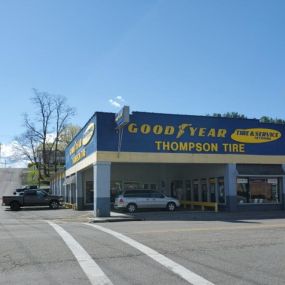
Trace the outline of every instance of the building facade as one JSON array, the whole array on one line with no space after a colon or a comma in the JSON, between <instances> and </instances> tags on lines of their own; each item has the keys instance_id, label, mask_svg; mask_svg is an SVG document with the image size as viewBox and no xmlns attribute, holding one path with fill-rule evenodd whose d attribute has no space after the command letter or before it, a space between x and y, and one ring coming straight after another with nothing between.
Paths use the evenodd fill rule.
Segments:
<instances>
[{"instance_id":1,"label":"building facade","mask_svg":"<svg viewBox=\"0 0 285 285\"><path fill-rule=\"evenodd\" d=\"M130 114L128 123L122 127L118 126L118 117L113 113L96 112L65 150L65 170L64 194L67 200L79 209L94 209L95 216L108 216L110 212L110 206L116 194L123 190L132 189L154 189L182 200L187 201L217 202L220 210L230 211L269 210L279 210L285 208L285 129L285 125L261 123L254 119L238 119L183 115L136 112ZM62 182L53 181L53 191L58 193L57 184L62 186Z\"/></svg>"}]
</instances>

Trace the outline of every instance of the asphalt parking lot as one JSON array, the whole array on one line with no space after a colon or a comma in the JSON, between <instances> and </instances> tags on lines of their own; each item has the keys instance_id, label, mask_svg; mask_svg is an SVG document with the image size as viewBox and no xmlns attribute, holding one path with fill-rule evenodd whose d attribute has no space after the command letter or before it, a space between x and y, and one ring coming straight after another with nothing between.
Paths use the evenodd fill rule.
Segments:
<instances>
[{"instance_id":1,"label":"asphalt parking lot","mask_svg":"<svg viewBox=\"0 0 285 285\"><path fill-rule=\"evenodd\" d=\"M26 208L18 212L14 212L0 208L0 284L98 284L98 279L107 284L225 284L285 284L285 214L282 210L278 212L224 213L178 211L174 213L163 211L146 212L142 211L134 214L135 220L93 223L92 211L75 211L68 209L50 210L46 208ZM85 257L83 263L88 263L92 271L85 270L81 260L76 254ZM72 252L72 238L76 245ZM84 253L78 253L78 249L83 249ZM114 217L122 215L118 213Z\"/></svg>"}]
</instances>

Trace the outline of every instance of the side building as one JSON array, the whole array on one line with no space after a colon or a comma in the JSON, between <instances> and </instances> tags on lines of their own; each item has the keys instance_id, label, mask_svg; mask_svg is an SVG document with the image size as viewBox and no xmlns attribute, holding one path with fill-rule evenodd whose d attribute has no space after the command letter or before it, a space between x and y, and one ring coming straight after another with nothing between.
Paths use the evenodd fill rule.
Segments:
<instances>
[{"instance_id":1,"label":"side building","mask_svg":"<svg viewBox=\"0 0 285 285\"><path fill-rule=\"evenodd\" d=\"M134 112L129 115L129 122L123 127L118 127L115 113L96 112L65 150L65 182L57 182L55 177L52 185L54 192L59 193L58 187L64 187L64 196L77 210L94 209L95 216L109 216L111 204L115 197L121 190L136 189L154 189L184 201L217 202L220 210L226 211L275 210L285 210L285 125L262 123L255 119L243 119L221 118L206 116L196 116L139 112Z\"/></svg>"}]
</instances>

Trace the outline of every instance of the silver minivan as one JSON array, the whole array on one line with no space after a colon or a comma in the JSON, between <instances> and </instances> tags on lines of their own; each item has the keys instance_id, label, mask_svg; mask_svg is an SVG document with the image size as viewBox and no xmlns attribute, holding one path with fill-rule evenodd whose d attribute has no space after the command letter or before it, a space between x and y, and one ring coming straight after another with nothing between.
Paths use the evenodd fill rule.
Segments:
<instances>
[{"instance_id":1,"label":"silver minivan","mask_svg":"<svg viewBox=\"0 0 285 285\"><path fill-rule=\"evenodd\" d=\"M131 213L135 212L139 208L164 208L170 211L174 211L180 204L178 200L174 198L166 196L164 194L151 190L127 190L115 198L114 209L127 209Z\"/></svg>"}]
</instances>

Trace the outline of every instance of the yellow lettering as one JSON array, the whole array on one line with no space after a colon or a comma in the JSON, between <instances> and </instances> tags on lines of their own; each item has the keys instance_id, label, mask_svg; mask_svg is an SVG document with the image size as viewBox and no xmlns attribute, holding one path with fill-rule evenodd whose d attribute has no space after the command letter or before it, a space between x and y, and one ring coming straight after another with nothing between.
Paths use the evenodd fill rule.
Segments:
<instances>
[{"instance_id":1,"label":"yellow lettering","mask_svg":"<svg viewBox=\"0 0 285 285\"><path fill-rule=\"evenodd\" d=\"M225 143L223 144L224 152L239 153L244 153L245 151L245 145L243 144L229 144Z\"/></svg>"},{"instance_id":2,"label":"yellow lettering","mask_svg":"<svg viewBox=\"0 0 285 285\"><path fill-rule=\"evenodd\" d=\"M129 123L128 130L131 134L132 133L137 133L137 125L135 123L131 123L130 125Z\"/></svg>"},{"instance_id":3,"label":"yellow lettering","mask_svg":"<svg viewBox=\"0 0 285 285\"><path fill-rule=\"evenodd\" d=\"M153 133L157 135L160 135L163 131L163 127L160 125L155 125L153 128Z\"/></svg>"},{"instance_id":4,"label":"yellow lettering","mask_svg":"<svg viewBox=\"0 0 285 285\"><path fill-rule=\"evenodd\" d=\"M175 128L172 126L166 126L165 129L164 134L167 135L173 135L174 134Z\"/></svg>"},{"instance_id":5,"label":"yellow lettering","mask_svg":"<svg viewBox=\"0 0 285 285\"><path fill-rule=\"evenodd\" d=\"M211 128L208 133L208 136L211 137L215 137L216 135L215 129L213 128Z\"/></svg>"},{"instance_id":6,"label":"yellow lettering","mask_svg":"<svg viewBox=\"0 0 285 285\"><path fill-rule=\"evenodd\" d=\"M161 143L163 142L159 141L155 141L156 146L158 151L160 151Z\"/></svg>"},{"instance_id":7,"label":"yellow lettering","mask_svg":"<svg viewBox=\"0 0 285 285\"><path fill-rule=\"evenodd\" d=\"M216 143L211 143L211 151L214 152L218 152L218 144Z\"/></svg>"},{"instance_id":8,"label":"yellow lettering","mask_svg":"<svg viewBox=\"0 0 285 285\"><path fill-rule=\"evenodd\" d=\"M205 136L206 128L200 128L199 131L198 135L199 137L204 136Z\"/></svg>"},{"instance_id":9,"label":"yellow lettering","mask_svg":"<svg viewBox=\"0 0 285 285\"><path fill-rule=\"evenodd\" d=\"M86 156L86 152L85 149L83 150L73 157L72 160L73 164L77 163L79 161L85 157Z\"/></svg>"},{"instance_id":10,"label":"yellow lettering","mask_svg":"<svg viewBox=\"0 0 285 285\"><path fill-rule=\"evenodd\" d=\"M170 142L163 142L165 141L162 142L163 146L162 147L165 152L165 150L168 151L170 150Z\"/></svg>"},{"instance_id":11,"label":"yellow lettering","mask_svg":"<svg viewBox=\"0 0 285 285\"><path fill-rule=\"evenodd\" d=\"M77 140L79 141L75 141L74 145L71 147L70 151L70 155L71 155L76 152L80 147L81 149L82 143L82 139Z\"/></svg>"},{"instance_id":12,"label":"yellow lettering","mask_svg":"<svg viewBox=\"0 0 285 285\"><path fill-rule=\"evenodd\" d=\"M184 142L179 142L173 141L175 142L163 141L155 141L156 149L159 151L169 151L178 152L176 151L185 152L194 152L192 151L201 152L218 152L218 143L204 143ZM238 147L240 152L242 148L238 145L234 147L230 144L230 148L232 151ZM224 148L229 148L229 144L225 144Z\"/></svg>"},{"instance_id":13,"label":"yellow lettering","mask_svg":"<svg viewBox=\"0 0 285 285\"><path fill-rule=\"evenodd\" d=\"M180 142L179 145L179 150L182 151L188 151L188 143L186 142Z\"/></svg>"},{"instance_id":14,"label":"yellow lettering","mask_svg":"<svg viewBox=\"0 0 285 285\"><path fill-rule=\"evenodd\" d=\"M195 143L191 142L189 144L189 151L190 151L195 148Z\"/></svg>"},{"instance_id":15,"label":"yellow lettering","mask_svg":"<svg viewBox=\"0 0 285 285\"><path fill-rule=\"evenodd\" d=\"M140 129L142 134L149 134L151 130L151 126L147 124L143 124Z\"/></svg>"},{"instance_id":16,"label":"yellow lettering","mask_svg":"<svg viewBox=\"0 0 285 285\"><path fill-rule=\"evenodd\" d=\"M221 137L225 138L225 136L227 132L227 130L225 129L218 129L218 132L217 137Z\"/></svg>"},{"instance_id":17,"label":"yellow lettering","mask_svg":"<svg viewBox=\"0 0 285 285\"><path fill-rule=\"evenodd\" d=\"M176 138L180 138L184 133L186 128L191 126L191 124L184 124L186 123L179 125L179 130Z\"/></svg>"},{"instance_id":18,"label":"yellow lettering","mask_svg":"<svg viewBox=\"0 0 285 285\"><path fill-rule=\"evenodd\" d=\"M202 144L201 143L197 143L196 146L196 150L197 152L201 152L202 150Z\"/></svg>"},{"instance_id":19,"label":"yellow lettering","mask_svg":"<svg viewBox=\"0 0 285 285\"><path fill-rule=\"evenodd\" d=\"M171 145L171 150L173 151L177 151L179 147L179 144L176 142L172 142Z\"/></svg>"},{"instance_id":20,"label":"yellow lettering","mask_svg":"<svg viewBox=\"0 0 285 285\"><path fill-rule=\"evenodd\" d=\"M195 135L197 128L190 127L189 130L190 130L190 134L191 136L195 136Z\"/></svg>"}]
</instances>

